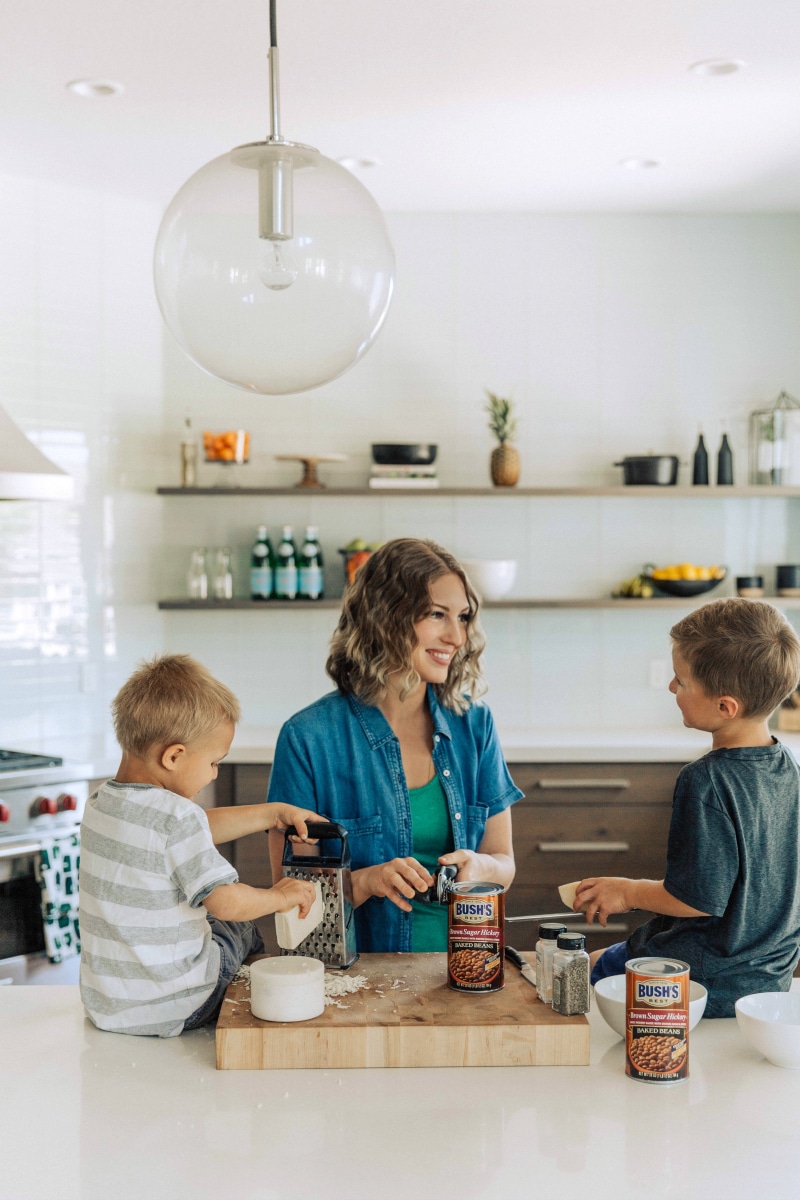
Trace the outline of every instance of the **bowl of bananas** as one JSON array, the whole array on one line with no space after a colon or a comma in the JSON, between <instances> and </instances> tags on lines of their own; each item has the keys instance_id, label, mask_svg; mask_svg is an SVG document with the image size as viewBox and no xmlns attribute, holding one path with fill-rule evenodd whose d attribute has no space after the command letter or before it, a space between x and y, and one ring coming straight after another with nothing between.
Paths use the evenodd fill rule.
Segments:
<instances>
[{"instance_id":1,"label":"bowl of bananas","mask_svg":"<svg viewBox=\"0 0 800 1200\"><path fill-rule=\"evenodd\" d=\"M658 568L653 564L646 564L642 573L643 579L660 592L670 596L685 598L694 597L710 591L721 583L727 577L727 567L715 565L709 566L699 566L692 563L681 563Z\"/></svg>"}]
</instances>

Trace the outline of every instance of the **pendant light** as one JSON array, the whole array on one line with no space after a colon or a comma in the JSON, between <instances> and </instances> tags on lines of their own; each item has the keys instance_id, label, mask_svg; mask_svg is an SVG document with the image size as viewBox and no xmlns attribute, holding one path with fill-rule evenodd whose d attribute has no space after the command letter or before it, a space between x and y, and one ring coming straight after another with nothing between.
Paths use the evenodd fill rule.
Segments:
<instances>
[{"instance_id":1,"label":"pendant light","mask_svg":"<svg viewBox=\"0 0 800 1200\"><path fill-rule=\"evenodd\" d=\"M166 210L156 240L154 270L156 294L166 324L188 357L206 371L242 389L265 394L295 393L317 387L343 374L367 352L382 325L393 293L394 257L384 219L373 197L347 169L308 146L283 139L280 131L278 54L274 0L270 0L269 68L271 131L265 141L239 146L204 166L183 185Z\"/></svg>"}]
</instances>

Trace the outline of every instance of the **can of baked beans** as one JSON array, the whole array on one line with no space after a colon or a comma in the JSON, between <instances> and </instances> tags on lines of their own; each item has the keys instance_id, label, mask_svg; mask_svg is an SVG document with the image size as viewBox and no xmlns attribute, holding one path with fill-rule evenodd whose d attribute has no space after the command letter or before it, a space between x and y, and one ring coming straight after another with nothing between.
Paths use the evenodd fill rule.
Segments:
<instances>
[{"instance_id":1,"label":"can of baked beans","mask_svg":"<svg viewBox=\"0 0 800 1200\"><path fill-rule=\"evenodd\" d=\"M689 1077L689 965L675 958L639 957L626 961L626 1075L650 1083L676 1083Z\"/></svg>"},{"instance_id":2,"label":"can of baked beans","mask_svg":"<svg viewBox=\"0 0 800 1200\"><path fill-rule=\"evenodd\" d=\"M505 890L501 884L474 881L449 884L448 890L448 987L461 992L480 993L499 991L504 985L504 906Z\"/></svg>"}]
</instances>

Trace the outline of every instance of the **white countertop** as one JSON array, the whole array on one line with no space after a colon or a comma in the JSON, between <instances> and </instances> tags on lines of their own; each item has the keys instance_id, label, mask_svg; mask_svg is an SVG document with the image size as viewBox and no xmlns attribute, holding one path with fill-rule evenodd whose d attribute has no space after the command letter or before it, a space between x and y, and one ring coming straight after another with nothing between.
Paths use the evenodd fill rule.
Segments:
<instances>
[{"instance_id":1,"label":"white countertop","mask_svg":"<svg viewBox=\"0 0 800 1200\"><path fill-rule=\"evenodd\" d=\"M800 1073L773 1067L741 1038L735 1020L702 1021L691 1037L691 1073L688 1082L662 1088L625 1077L623 1043L595 1011L591 1015L591 1066L569 1067L217 1072L214 1065L214 1032L205 1028L167 1041L101 1033L84 1018L76 987L0 987L0 1108L3 1134L0 1164L0 1200L330 1200L499 1200L662 1200L719 1200L730 1197L796 1200L798 1190L796 1140L800 1107Z\"/></svg>"}]
</instances>

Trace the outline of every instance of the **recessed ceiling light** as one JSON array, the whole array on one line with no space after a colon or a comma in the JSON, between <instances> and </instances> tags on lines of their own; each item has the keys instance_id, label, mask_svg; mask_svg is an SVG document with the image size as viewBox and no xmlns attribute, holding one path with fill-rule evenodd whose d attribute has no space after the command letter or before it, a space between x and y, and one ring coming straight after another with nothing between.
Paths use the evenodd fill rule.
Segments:
<instances>
[{"instance_id":1,"label":"recessed ceiling light","mask_svg":"<svg viewBox=\"0 0 800 1200\"><path fill-rule=\"evenodd\" d=\"M745 61L738 59L719 59L701 60L690 65L689 70L693 73L706 76L720 76L732 74L746 66Z\"/></svg>"},{"instance_id":2,"label":"recessed ceiling light","mask_svg":"<svg viewBox=\"0 0 800 1200\"><path fill-rule=\"evenodd\" d=\"M634 170L646 170L660 167L662 165L660 161L655 159L645 158L630 157L620 160L619 165L627 169Z\"/></svg>"},{"instance_id":3,"label":"recessed ceiling light","mask_svg":"<svg viewBox=\"0 0 800 1200\"><path fill-rule=\"evenodd\" d=\"M70 82L66 85L66 89L84 98L100 98L108 96L121 94L124 90L124 86L115 81L100 79L79 79Z\"/></svg>"},{"instance_id":4,"label":"recessed ceiling light","mask_svg":"<svg viewBox=\"0 0 800 1200\"><path fill-rule=\"evenodd\" d=\"M343 156L337 159L337 162L349 170L374 168L381 165L380 160L372 157Z\"/></svg>"}]
</instances>

